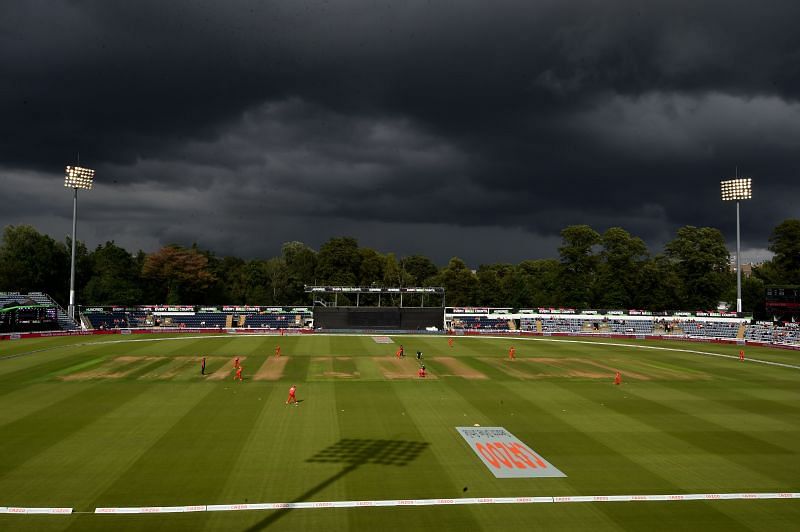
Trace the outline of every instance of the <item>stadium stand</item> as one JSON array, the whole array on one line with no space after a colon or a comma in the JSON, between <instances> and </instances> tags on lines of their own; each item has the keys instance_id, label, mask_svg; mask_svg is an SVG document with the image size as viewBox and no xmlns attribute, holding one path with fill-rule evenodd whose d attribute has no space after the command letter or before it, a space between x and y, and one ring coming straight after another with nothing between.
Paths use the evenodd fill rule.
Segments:
<instances>
[{"instance_id":1,"label":"stadium stand","mask_svg":"<svg viewBox=\"0 0 800 532\"><path fill-rule=\"evenodd\" d=\"M450 323L451 329L462 330L501 330L506 331L510 330L509 320L507 316L490 317L488 316L470 316L462 315L457 317L453 317Z\"/></svg>"},{"instance_id":2,"label":"stadium stand","mask_svg":"<svg viewBox=\"0 0 800 532\"><path fill-rule=\"evenodd\" d=\"M541 320L542 324L542 332L561 332L576 333L582 331L585 320L582 318L560 318L546 317Z\"/></svg>"},{"instance_id":3,"label":"stadium stand","mask_svg":"<svg viewBox=\"0 0 800 532\"><path fill-rule=\"evenodd\" d=\"M702 337L725 338L736 338L739 328L739 323L729 322L703 321L693 320L684 320L679 326L685 335Z\"/></svg>"},{"instance_id":4,"label":"stadium stand","mask_svg":"<svg viewBox=\"0 0 800 532\"><path fill-rule=\"evenodd\" d=\"M227 310L223 307L212 311L207 307L196 311L194 307L183 307L177 311L161 311L152 306L127 308L117 307L96 307L86 309L83 314L95 329L103 329L165 326L189 328L226 328L231 327L283 329L305 327L312 319L312 312L306 308L293 308L289 309L252 307L245 310Z\"/></svg>"},{"instance_id":5,"label":"stadium stand","mask_svg":"<svg viewBox=\"0 0 800 532\"><path fill-rule=\"evenodd\" d=\"M745 339L749 341L780 344L793 344L800 343L800 325L791 323L787 323L780 325L757 323L748 326L745 332Z\"/></svg>"},{"instance_id":6,"label":"stadium stand","mask_svg":"<svg viewBox=\"0 0 800 532\"><path fill-rule=\"evenodd\" d=\"M70 318L66 311L47 294L40 292L29 292L25 293L15 292L0 292L0 308L13 304L27 303L31 302L38 305L51 306L55 308L57 317L58 327L63 330L75 330L79 328L78 324Z\"/></svg>"},{"instance_id":7,"label":"stadium stand","mask_svg":"<svg viewBox=\"0 0 800 532\"><path fill-rule=\"evenodd\" d=\"M617 319L613 319L608 321L609 330L613 333L618 334L629 334L644 335L653 334L654 328L654 322L651 320L643 320L639 319L635 320Z\"/></svg>"},{"instance_id":8,"label":"stadium stand","mask_svg":"<svg viewBox=\"0 0 800 532\"><path fill-rule=\"evenodd\" d=\"M94 311L88 310L83 312L83 314L89 321L92 328L99 329L130 328L130 326L128 313L123 311L107 311L100 309Z\"/></svg>"},{"instance_id":9,"label":"stadium stand","mask_svg":"<svg viewBox=\"0 0 800 532\"><path fill-rule=\"evenodd\" d=\"M772 324L754 324L747 327L745 334L745 340L750 341L763 342L768 343L772 341L773 335L773 328Z\"/></svg>"}]
</instances>

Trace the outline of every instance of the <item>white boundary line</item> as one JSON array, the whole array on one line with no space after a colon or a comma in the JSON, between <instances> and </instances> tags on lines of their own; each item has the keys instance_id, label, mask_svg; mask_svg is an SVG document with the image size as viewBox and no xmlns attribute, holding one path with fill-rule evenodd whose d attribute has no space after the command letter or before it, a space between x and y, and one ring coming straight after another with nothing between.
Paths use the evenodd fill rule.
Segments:
<instances>
[{"instance_id":1,"label":"white boundary line","mask_svg":"<svg viewBox=\"0 0 800 532\"><path fill-rule=\"evenodd\" d=\"M60 515L73 513L73 508L65 508L35 507L0 507L0 514L58 514Z\"/></svg>"},{"instance_id":2,"label":"white boundary line","mask_svg":"<svg viewBox=\"0 0 800 532\"><path fill-rule=\"evenodd\" d=\"M778 492L776 493L708 493L686 494L636 495L555 496L521 497L454 498L422 499L333 501L264 503L152 507L108 507L96 508L95 514L144 514L161 513L239 511L305 509L379 507L464 505L508 504L627 502L659 501L657 502L687 501L790 499L800 499L800 493L790 492Z\"/></svg>"},{"instance_id":3,"label":"white boundary line","mask_svg":"<svg viewBox=\"0 0 800 532\"><path fill-rule=\"evenodd\" d=\"M94 510L94 514L148 514L237 511L338 508L426 506L506 504L569 503L632 502L656 502L734 500L794 499L800 499L800 492L744 492L738 493L657 494L651 495L614 495L568 496L502 497L372 500L258 503L207 505L130 507L99 507ZM22 515L39 514L68 515L73 513L73 508L54 507L50 508L34 507L0 507L0 514L13 514Z\"/></svg>"}]
</instances>

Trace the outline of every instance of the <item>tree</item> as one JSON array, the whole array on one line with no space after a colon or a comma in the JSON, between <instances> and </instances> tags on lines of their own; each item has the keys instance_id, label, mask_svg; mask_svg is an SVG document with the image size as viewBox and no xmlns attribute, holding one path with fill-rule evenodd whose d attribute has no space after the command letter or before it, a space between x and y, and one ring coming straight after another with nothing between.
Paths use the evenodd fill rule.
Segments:
<instances>
[{"instance_id":1,"label":"tree","mask_svg":"<svg viewBox=\"0 0 800 532\"><path fill-rule=\"evenodd\" d=\"M322 245L317 256L316 276L320 284L348 286L355 286L359 278L361 259L356 239L349 237L341 237L331 239Z\"/></svg>"},{"instance_id":2,"label":"tree","mask_svg":"<svg viewBox=\"0 0 800 532\"><path fill-rule=\"evenodd\" d=\"M202 300L202 291L208 288L215 280L214 275L208 271L208 258L195 248L189 249L174 245L163 247L157 252L147 255L142 268L143 277L160 281L162 300L169 304L185 304L196 303Z\"/></svg>"},{"instance_id":3,"label":"tree","mask_svg":"<svg viewBox=\"0 0 800 532\"><path fill-rule=\"evenodd\" d=\"M231 304L244 304L248 288L245 269L246 262L239 257L227 256L220 259L212 251L200 251L208 260L207 270L214 276L215 280L201 295L201 299L194 301L195 303L210 304L226 303Z\"/></svg>"},{"instance_id":4,"label":"tree","mask_svg":"<svg viewBox=\"0 0 800 532\"><path fill-rule=\"evenodd\" d=\"M684 291L682 281L677 272L674 263L663 255L659 255L643 263L639 275L639 281L638 290L633 299L632 308L646 309L654 311L677 310L683 309L682 296Z\"/></svg>"},{"instance_id":5,"label":"tree","mask_svg":"<svg viewBox=\"0 0 800 532\"><path fill-rule=\"evenodd\" d=\"M453 257L445 268L440 273L438 277L438 282L445 288L446 294L446 304L453 306L461 306L474 304L477 285L477 279L475 275L459 257Z\"/></svg>"},{"instance_id":6,"label":"tree","mask_svg":"<svg viewBox=\"0 0 800 532\"><path fill-rule=\"evenodd\" d=\"M755 275L742 278L742 311L746 313L752 313L755 319L767 319L765 304L765 282ZM736 302L737 293L735 282L731 284L724 296L725 301Z\"/></svg>"},{"instance_id":7,"label":"tree","mask_svg":"<svg viewBox=\"0 0 800 532\"><path fill-rule=\"evenodd\" d=\"M301 304L308 299L303 286L316 284L316 279L315 272L317 260L317 254L310 248L301 242L293 241L282 244L282 256L287 269L287 286L285 290L286 299L284 304Z\"/></svg>"},{"instance_id":8,"label":"tree","mask_svg":"<svg viewBox=\"0 0 800 532\"><path fill-rule=\"evenodd\" d=\"M270 303L275 296L275 292L272 286L269 268L267 262L262 260L252 260L246 262L242 269L243 282L245 287L244 298L242 302L247 305L264 305Z\"/></svg>"},{"instance_id":9,"label":"tree","mask_svg":"<svg viewBox=\"0 0 800 532\"><path fill-rule=\"evenodd\" d=\"M595 290L594 306L601 308L632 308L637 295L640 291L642 267L647 258L648 252L646 245L640 238L631 236L627 231L618 227L612 227L605 232L600 239L602 250L599 255L598 272Z\"/></svg>"},{"instance_id":10,"label":"tree","mask_svg":"<svg viewBox=\"0 0 800 532\"><path fill-rule=\"evenodd\" d=\"M69 270L70 255L66 247L48 236L40 233L31 225L6 226L3 235L3 242L0 248L0 289L20 292L39 291L46 292L64 306L68 303Z\"/></svg>"},{"instance_id":11,"label":"tree","mask_svg":"<svg viewBox=\"0 0 800 532\"><path fill-rule=\"evenodd\" d=\"M114 241L108 241L103 245L99 245L88 257L90 265L90 279L85 287L83 299L87 305L131 305L142 304L142 289L140 283L140 269L134 257L126 250L116 245Z\"/></svg>"},{"instance_id":12,"label":"tree","mask_svg":"<svg viewBox=\"0 0 800 532\"><path fill-rule=\"evenodd\" d=\"M489 265L480 265L476 273L477 277L477 303L481 305L490 306L504 306L511 305L512 293L506 290L510 279L514 277L515 269L512 265L506 264L493 264Z\"/></svg>"},{"instance_id":13,"label":"tree","mask_svg":"<svg viewBox=\"0 0 800 532\"><path fill-rule=\"evenodd\" d=\"M382 283L384 279L385 269L387 261L385 257L371 248L360 248L359 253L361 257L359 275L359 286L370 286L374 283Z\"/></svg>"},{"instance_id":14,"label":"tree","mask_svg":"<svg viewBox=\"0 0 800 532\"><path fill-rule=\"evenodd\" d=\"M682 283L681 308L688 309L711 309L715 308L732 280L729 264L729 254L720 230L708 227L702 228L687 226L679 229L676 238L665 246L665 254L675 264L676 272Z\"/></svg>"},{"instance_id":15,"label":"tree","mask_svg":"<svg viewBox=\"0 0 800 532\"><path fill-rule=\"evenodd\" d=\"M600 242L600 235L587 225L573 225L561 230L562 246L558 248L561 261L561 280L563 288L563 299L565 305L578 308L589 308L592 298L592 290L596 274L597 258L593 252L593 247Z\"/></svg>"},{"instance_id":16,"label":"tree","mask_svg":"<svg viewBox=\"0 0 800 532\"><path fill-rule=\"evenodd\" d=\"M401 268L411 276L413 284L417 286L429 286L430 280L438 274L439 270L433 262L429 258L419 255L412 255L401 260Z\"/></svg>"},{"instance_id":17,"label":"tree","mask_svg":"<svg viewBox=\"0 0 800 532\"><path fill-rule=\"evenodd\" d=\"M542 259L538 260L528 260L521 262L518 266L518 270L522 288L519 298L519 307L550 307L562 305L561 300L560 282L561 264L556 259Z\"/></svg>"},{"instance_id":18,"label":"tree","mask_svg":"<svg viewBox=\"0 0 800 532\"><path fill-rule=\"evenodd\" d=\"M774 268L774 284L800 284L800 219L787 219L774 228L769 240L768 249L776 254L771 262Z\"/></svg>"},{"instance_id":19,"label":"tree","mask_svg":"<svg viewBox=\"0 0 800 532\"><path fill-rule=\"evenodd\" d=\"M289 271L285 261L281 258L273 258L265 262L265 271L269 282L269 286L271 291L268 303L276 305L282 305L287 301L288 297L287 289L289 286Z\"/></svg>"}]
</instances>

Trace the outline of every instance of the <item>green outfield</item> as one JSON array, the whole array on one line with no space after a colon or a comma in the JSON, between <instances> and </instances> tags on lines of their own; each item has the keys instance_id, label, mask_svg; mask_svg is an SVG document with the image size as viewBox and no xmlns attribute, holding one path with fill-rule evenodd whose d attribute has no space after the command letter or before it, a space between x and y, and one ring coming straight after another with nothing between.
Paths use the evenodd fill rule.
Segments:
<instances>
[{"instance_id":1,"label":"green outfield","mask_svg":"<svg viewBox=\"0 0 800 532\"><path fill-rule=\"evenodd\" d=\"M800 492L800 353L748 347L745 363L735 357L740 347L698 343L591 340L456 338L451 348L444 336L392 336L393 343L379 343L372 336L182 336L135 335L35 339L0 342L0 507L74 507L74 515L0 515L0 530L237 530L396 530L409 531L478 530L800 530L800 499L463 505L262 510L146 515L96 515L95 508L316 501L759 492ZM567 476L563 478L495 478L454 427L503 426ZM414 352L421 350L429 375L420 380ZM285 405L290 385L298 385L298 406ZM244 381L233 381L233 358L241 359ZM400 361L393 354L401 342L407 355ZM200 373L200 357L207 356L206 376ZM613 385L615 371L622 372L622 386ZM508 348L516 347L516 360L508 360ZM716 358L689 350L730 355ZM797 366L766 365L758 360ZM282 357L273 356L279 343Z\"/></svg>"}]
</instances>

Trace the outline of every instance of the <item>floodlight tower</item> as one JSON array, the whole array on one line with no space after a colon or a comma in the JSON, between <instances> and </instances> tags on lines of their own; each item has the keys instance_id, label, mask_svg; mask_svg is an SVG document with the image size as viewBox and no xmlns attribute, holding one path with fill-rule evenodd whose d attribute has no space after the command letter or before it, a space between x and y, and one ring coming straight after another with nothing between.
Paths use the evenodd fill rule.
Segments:
<instances>
[{"instance_id":1,"label":"floodlight tower","mask_svg":"<svg viewBox=\"0 0 800 532\"><path fill-rule=\"evenodd\" d=\"M72 230L71 253L70 286L68 314L75 321L75 267L76 245L77 205L78 189L90 190L92 187L95 170L78 166L66 166L64 187L73 188L73 211Z\"/></svg>"},{"instance_id":2,"label":"floodlight tower","mask_svg":"<svg viewBox=\"0 0 800 532\"><path fill-rule=\"evenodd\" d=\"M736 264L737 286L737 304L736 309L737 313L742 313L741 274L740 243L740 201L752 198L752 182L751 178L738 178L721 181L721 195L723 201L736 201Z\"/></svg>"}]
</instances>

